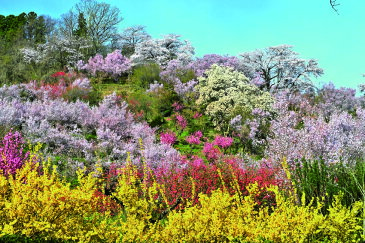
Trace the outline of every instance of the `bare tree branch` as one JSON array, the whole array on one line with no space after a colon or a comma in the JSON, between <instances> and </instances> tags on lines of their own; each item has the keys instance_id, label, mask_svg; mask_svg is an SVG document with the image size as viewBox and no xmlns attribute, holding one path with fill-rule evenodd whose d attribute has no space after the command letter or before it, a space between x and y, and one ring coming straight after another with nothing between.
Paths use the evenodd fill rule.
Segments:
<instances>
[{"instance_id":1,"label":"bare tree branch","mask_svg":"<svg viewBox=\"0 0 365 243\"><path fill-rule=\"evenodd\" d=\"M338 1L336 0L330 0L330 4L333 10L338 14L339 14L337 7L337 6L341 5L335 1Z\"/></svg>"}]
</instances>

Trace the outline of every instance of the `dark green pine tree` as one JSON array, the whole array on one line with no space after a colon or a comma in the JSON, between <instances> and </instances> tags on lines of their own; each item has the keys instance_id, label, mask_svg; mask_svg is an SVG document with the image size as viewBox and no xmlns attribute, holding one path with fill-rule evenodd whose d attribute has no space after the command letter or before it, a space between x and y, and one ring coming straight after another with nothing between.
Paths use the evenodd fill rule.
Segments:
<instances>
[{"instance_id":1,"label":"dark green pine tree","mask_svg":"<svg viewBox=\"0 0 365 243\"><path fill-rule=\"evenodd\" d=\"M5 43L10 44L14 44L14 41L21 40L23 39L23 28L26 22L26 15L27 14L23 13L18 16L10 15L6 16L0 15L0 39Z\"/></svg>"},{"instance_id":2,"label":"dark green pine tree","mask_svg":"<svg viewBox=\"0 0 365 243\"><path fill-rule=\"evenodd\" d=\"M34 38L34 42L37 44L41 43L45 43L46 41L46 31L47 33L46 27L45 20L43 16L39 16L36 21L35 32Z\"/></svg>"},{"instance_id":3,"label":"dark green pine tree","mask_svg":"<svg viewBox=\"0 0 365 243\"><path fill-rule=\"evenodd\" d=\"M26 23L24 29L24 35L25 39L30 40L28 41L33 41L35 38L36 33L35 32L37 24L37 19L38 17L36 13L34 12L29 12L26 17Z\"/></svg>"},{"instance_id":4,"label":"dark green pine tree","mask_svg":"<svg viewBox=\"0 0 365 243\"><path fill-rule=\"evenodd\" d=\"M86 20L83 13L79 13L78 18L78 27L74 33L76 36L81 37L86 37L87 35L87 25Z\"/></svg>"}]
</instances>

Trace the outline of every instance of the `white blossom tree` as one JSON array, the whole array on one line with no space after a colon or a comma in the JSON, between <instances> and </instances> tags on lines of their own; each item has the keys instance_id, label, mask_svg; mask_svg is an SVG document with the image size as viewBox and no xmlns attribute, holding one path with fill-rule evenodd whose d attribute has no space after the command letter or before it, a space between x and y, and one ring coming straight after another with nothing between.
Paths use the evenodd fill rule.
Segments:
<instances>
[{"instance_id":1,"label":"white blossom tree","mask_svg":"<svg viewBox=\"0 0 365 243\"><path fill-rule=\"evenodd\" d=\"M228 122L234 117L238 115L246 116L246 115L251 113L254 108L259 108L263 111L268 112L273 112L272 103L273 105L274 100L270 93L260 90L257 86L250 84L248 80L243 73L236 71L231 67L220 66L216 64L206 71L204 76L198 78L199 82L195 89L199 96L195 103L200 106L205 110L205 114L209 116L213 122L214 125L220 130L228 125Z\"/></svg>"},{"instance_id":2,"label":"white blossom tree","mask_svg":"<svg viewBox=\"0 0 365 243\"><path fill-rule=\"evenodd\" d=\"M262 50L256 50L252 52L246 52L241 55L243 64L250 73L259 73L263 82L258 86L263 90L273 92L284 89L288 89L294 91L304 90L313 86L311 80L311 76L318 77L323 74L323 69L319 68L317 60L311 59L307 60L299 58L299 54L293 51L291 45L280 45L266 48Z\"/></svg>"},{"instance_id":3,"label":"white blossom tree","mask_svg":"<svg viewBox=\"0 0 365 243\"><path fill-rule=\"evenodd\" d=\"M158 64L162 67L166 67L169 61L176 59L184 63L188 63L192 58L195 52L189 41L185 40L180 40L180 35L170 34L165 36L161 39L149 39L137 44L135 49L135 53L131 57L133 64L141 64L150 62L154 62Z\"/></svg>"},{"instance_id":4,"label":"white blossom tree","mask_svg":"<svg viewBox=\"0 0 365 243\"><path fill-rule=\"evenodd\" d=\"M117 48L121 49L122 50L122 54L126 56L131 56L135 51L136 45L151 39L151 37L147 32L145 29L145 26L137 25L136 26L132 26L125 29L124 29L122 33L117 36L117 41L116 39L117 44Z\"/></svg>"},{"instance_id":5,"label":"white blossom tree","mask_svg":"<svg viewBox=\"0 0 365 243\"><path fill-rule=\"evenodd\" d=\"M33 63L37 64L42 63L47 63L48 66L60 67L62 68L66 66L75 66L78 60L83 58L82 50L88 48L91 46L88 40L81 38L75 38L59 37L55 36L46 43L37 45L35 48L24 48L20 50L23 55L23 58L26 63Z\"/></svg>"}]
</instances>

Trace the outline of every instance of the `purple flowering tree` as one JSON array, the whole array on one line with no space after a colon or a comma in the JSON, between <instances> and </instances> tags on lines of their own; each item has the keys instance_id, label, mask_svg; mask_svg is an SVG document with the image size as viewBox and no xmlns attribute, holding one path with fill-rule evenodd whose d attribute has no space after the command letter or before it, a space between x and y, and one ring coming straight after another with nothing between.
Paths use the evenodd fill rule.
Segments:
<instances>
[{"instance_id":1,"label":"purple flowering tree","mask_svg":"<svg viewBox=\"0 0 365 243\"><path fill-rule=\"evenodd\" d=\"M154 130L145 123L140 123L135 121L132 114L127 109L127 105L115 94L106 96L99 106L92 106L80 101L69 103L59 99L23 100L22 100L12 88L3 91L14 93L12 99L0 98L0 126L11 127L17 126L31 143L41 142L46 145L44 153L48 156L61 155L74 158L73 161L67 162L71 170L75 171L77 167L83 167L86 160L90 166L97 162L98 157L107 163L114 161L123 164L129 152L133 161L138 164L143 156L152 168L163 166L167 167L179 162L179 153L169 145L158 143ZM140 147L142 142L143 152Z\"/></svg>"},{"instance_id":2,"label":"purple flowering tree","mask_svg":"<svg viewBox=\"0 0 365 243\"><path fill-rule=\"evenodd\" d=\"M344 107L351 106L352 100L348 103L336 108L336 103L331 109L331 113L321 107L321 103L316 105L303 95L286 93L286 94L277 95L275 106L278 112L278 116L271 123L272 136L268 138L268 147L266 151L266 156L279 163L285 157L290 164L303 158L310 159L324 159L326 163L335 163L341 161L350 166L356 159L362 159L365 155L365 151L364 147L365 143L365 111L361 108L356 106L356 114L352 115L342 109ZM325 104L329 101L323 100L322 102ZM329 96L330 101L333 96Z\"/></svg>"},{"instance_id":3,"label":"purple flowering tree","mask_svg":"<svg viewBox=\"0 0 365 243\"><path fill-rule=\"evenodd\" d=\"M355 89L340 87L342 88L337 89L333 83L330 83L323 86L323 87L319 92L319 97L321 102L318 105L318 107L326 117L329 117L330 115L339 111L344 111L351 112L355 111L356 107L360 104L360 100L356 96L356 91Z\"/></svg>"},{"instance_id":4,"label":"purple flowering tree","mask_svg":"<svg viewBox=\"0 0 365 243\"><path fill-rule=\"evenodd\" d=\"M84 70L95 76L99 73L105 73L110 75L115 78L120 76L126 72L131 69L131 62L127 57L123 56L120 50L116 50L106 55L105 60L102 55L98 54L88 60L86 64L81 60L77 63L77 68L80 70Z\"/></svg>"}]
</instances>

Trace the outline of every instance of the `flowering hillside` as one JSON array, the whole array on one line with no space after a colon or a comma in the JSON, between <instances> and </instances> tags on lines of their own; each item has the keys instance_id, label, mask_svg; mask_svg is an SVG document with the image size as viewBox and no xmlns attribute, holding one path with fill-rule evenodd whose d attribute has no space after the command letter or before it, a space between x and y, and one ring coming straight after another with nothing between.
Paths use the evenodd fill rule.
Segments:
<instances>
[{"instance_id":1,"label":"flowering hillside","mask_svg":"<svg viewBox=\"0 0 365 243\"><path fill-rule=\"evenodd\" d=\"M235 56L212 54L195 57L195 51L190 42L175 33L152 39L143 26L128 27L123 33L116 33L117 25L122 19L117 8L93 0L81 1L58 21L33 13L0 17L0 65L5 71L0 70L0 242L365 242L365 97L354 90L329 83L317 88L313 81L325 72L315 59L303 59L288 45L273 46ZM359 85L363 93L365 85Z\"/></svg>"}]
</instances>

